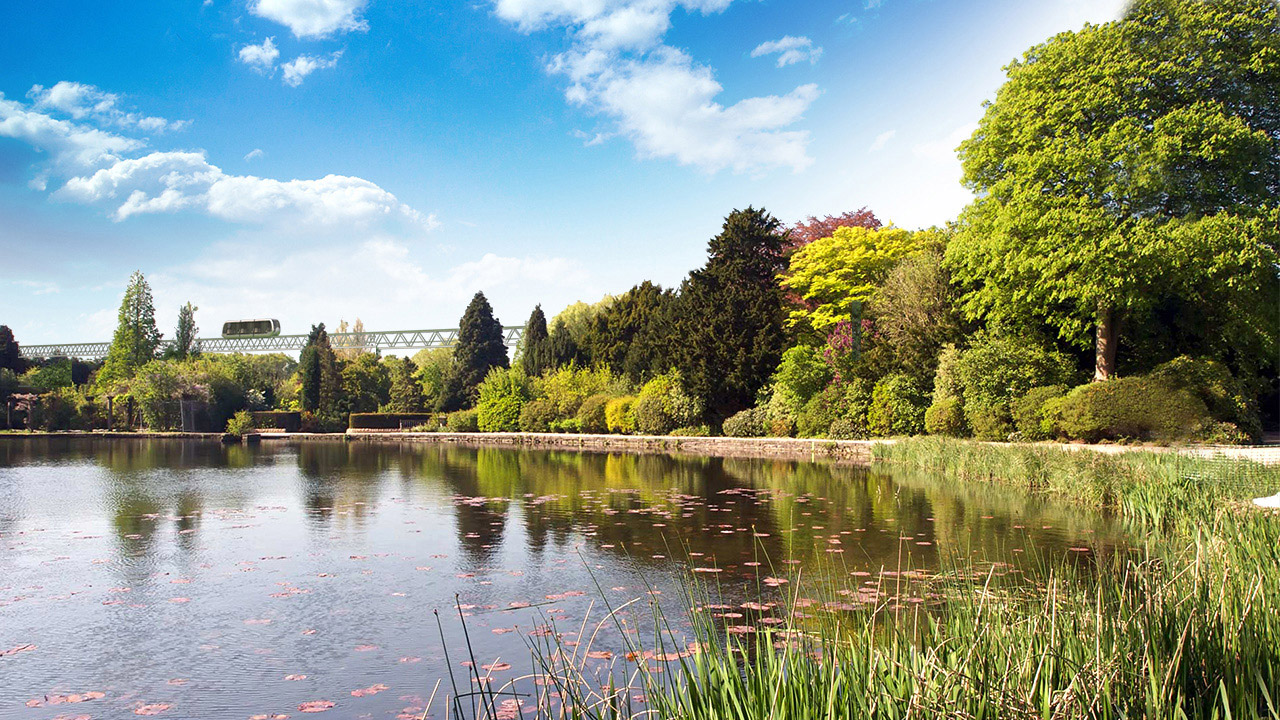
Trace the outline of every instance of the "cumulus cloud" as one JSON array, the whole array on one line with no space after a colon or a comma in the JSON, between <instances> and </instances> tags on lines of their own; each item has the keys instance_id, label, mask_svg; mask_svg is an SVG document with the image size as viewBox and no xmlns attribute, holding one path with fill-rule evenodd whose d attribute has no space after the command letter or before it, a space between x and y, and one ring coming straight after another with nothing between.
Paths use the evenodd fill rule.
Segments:
<instances>
[{"instance_id":1,"label":"cumulus cloud","mask_svg":"<svg viewBox=\"0 0 1280 720\"><path fill-rule=\"evenodd\" d=\"M563 28L572 40L573 48L552 58L547 69L568 79L567 100L612 119L615 132L596 133L596 139L620 134L630 140L643 158L669 158L711 173L727 168L742 173L781 166L799 171L813 162L807 153L809 133L791 129L820 93L816 85L803 85L786 94L748 98L727 106L715 100L723 91L710 67L695 61L688 53L662 43L676 9L710 14L724 10L732 0L495 0L495 14L527 33L554 27Z\"/></svg>"},{"instance_id":2,"label":"cumulus cloud","mask_svg":"<svg viewBox=\"0 0 1280 720\"><path fill-rule=\"evenodd\" d=\"M772 54L778 54L776 65L780 68L806 61L814 65L823 53L823 48L814 46L812 40L806 37L785 36L778 40L765 42L756 47L751 53L751 57L759 57Z\"/></svg>"},{"instance_id":3,"label":"cumulus cloud","mask_svg":"<svg viewBox=\"0 0 1280 720\"><path fill-rule=\"evenodd\" d=\"M251 0L249 7L252 14L274 21L289 28L297 38L322 38L341 32L368 30L367 23L360 17L368 0Z\"/></svg>"},{"instance_id":4,"label":"cumulus cloud","mask_svg":"<svg viewBox=\"0 0 1280 720\"><path fill-rule=\"evenodd\" d=\"M282 65L284 82L292 87L298 87L306 77L317 70L335 68L342 53L341 49L326 57L302 55L289 62Z\"/></svg>"},{"instance_id":5,"label":"cumulus cloud","mask_svg":"<svg viewBox=\"0 0 1280 720\"><path fill-rule=\"evenodd\" d=\"M124 157L144 149L144 142L66 120L58 119L0 95L0 136L14 137L50 154L54 174L69 178L53 193L57 199L110 206L112 218L119 222L137 215L194 211L234 223L302 227L336 226L353 227L394 226L416 233L435 227L435 219L399 201L392 193L363 178L332 174L316 179L284 180L226 173L208 161L203 151L155 151L135 157ZM50 170L44 170L39 177L40 190L48 182Z\"/></svg>"},{"instance_id":6,"label":"cumulus cloud","mask_svg":"<svg viewBox=\"0 0 1280 720\"><path fill-rule=\"evenodd\" d=\"M186 120L172 121L161 117L149 116L124 110L120 106L120 95L106 92L92 85L68 81L61 81L48 88L38 85L33 86L28 94L36 109L60 112L78 120L88 119L103 124L111 124L119 127L159 133L185 129L191 122Z\"/></svg>"},{"instance_id":7,"label":"cumulus cloud","mask_svg":"<svg viewBox=\"0 0 1280 720\"><path fill-rule=\"evenodd\" d=\"M267 37L260 45L247 45L241 48L238 53L239 61L262 72L266 72L273 69L280 53L275 44L273 37Z\"/></svg>"}]
</instances>

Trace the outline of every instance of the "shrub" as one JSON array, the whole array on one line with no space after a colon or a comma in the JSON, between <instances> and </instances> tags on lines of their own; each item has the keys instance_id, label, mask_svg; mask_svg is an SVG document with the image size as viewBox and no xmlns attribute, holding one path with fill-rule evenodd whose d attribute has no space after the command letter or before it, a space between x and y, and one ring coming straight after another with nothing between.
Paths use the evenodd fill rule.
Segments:
<instances>
[{"instance_id":1,"label":"shrub","mask_svg":"<svg viewBox=\"0 0 1280 720\"><path fill-rule=\"evenodd\" d=\"M1046 404L1065 395L1068 389L1062 385L1049 386L1034 388L1021 398L1013 402L1012 407L1013 422L1022 439L1032 441L1051 439L1056 433L1055 422L1044 414Z\"/></svg>"},{"instance_id":2,"label":"shrub","mask_svg":"<svg viewBox=\"0 0 1280 720\"><path fill-rule=\"evenodd\" d=\"M765 416L764 409L758 407L744 410L739 412L727 419L723 424L723 432L726 437L759 437L765 434L764 422Z\"/></svg>"},{"instance_id":3,"label":"shrub","mask_svg":"<svg viewBox=\"0 0 1280 720\"><path fill-rule=\"evenodd\" d=\"M833 376L832 368L824 359L819 349L805 346L798 346L787 349L784 353L772 379L774 386L783 386L796 398L799 405L803 405L829 384Z\"/></svg>"},{"instance_id":4,"label":"shrub","mask_svg":"<svg viewBox=\"0 0 1280 720\"><path fill-rule=\"evenodd\" d=\"M611 398L608 394L598 393L586 399L579 408L577 416L582 432L592 434L602 434L609 431L606 413L607 406Z\"/></svg>"},{"instance_id":5,"label":"shrub","mask_svg":"<svg viewBox=\"0 0 1280 720\"><path fill-rule=\"evenodd\" d=\"M455 432L466 433L479 431L478 416L478 412L473 409L471 410L462 410L449 413L447 417L447 427L450 432Z\"/></svg>"},{"instance_id":6,"label":"shrub","mask_svg":"<svg viewBox=\"0 0 1280 720\"><path fill-rule=\"evenodd\" d=\"M935 399L926 411L924 419L926 433L937 435L942 435L954 437L961 437L966 434L967 428L961 403L957 397L945 397L941 399Z\"/></svg>"},{"instance_id":7,"label":"shrub","mask_svg":"<svg viewBox=\"0 0 1280 720\"><path fill-rule=\"evenodd\" d=\"M628 395L609 400L605 407L606 425L609 432L624 434L633 434L637 429L634 407L636 400L635 396Z\"/></svg>"},{"instance_id":8,"label":"shrub","mask_svg":"<svg viewBox=\"0 0 1280 720\"><path fill-rule=\"evenodd\" d=\"M485 377L478 387L477 417L478 429L484 432L512 432L520 429L520 421L522 406L531 396L531 383L520 368L493 368Z\"/></svg>"},{"instance_id":9,"label":"shrub","mask_svg":"<svg viewBox=\"0 0 1280 720\"><path fill-rule=\"evenodd\" d=\"M671 436L688 437L706 437L711 435L711 428L706 424L697 426L688 426L675 429L669 433Z\"/></svg>"},{"instance_id":10,"label":"shrub","mask_svg":"<svg viewBox=\"0 0 1280 720\"><path fill-rule=\"evenodd\" d=\"M871 404L868 410L868 428L872 433L883 436L920 434L923 430L926 402L925 395L916 382L904 374L896 374L885 377L875 385L872 394Z\"/></svg>"},{"instance_id":11,"label":"shrub","mask_svg":"<svg viewBox=\"0 0 1280 720\"><path fill-rule=\"evenodd\" d=\"M399 430L431 422L436 416L430 413L352 413L349 417L349 428L357 429ZM297 413L260 413L255 415L266 416L277 415L284 416L283 422L289 422L288 417Z\"/></svg>"},{"instance_id":12,"label":"shrub","mask_svg":"<svg viewBox=\"0 0 1280 720\"><path fill-rule=\"evenodd\" d=\"M1060 432L1071 438L1093 442L1118 439L1161 440L1189 439L1202 432L1212 422L1204 403L1185 390L1174 389L1163 383L1145 377L1117 379L1080 386L1061 398L1048 401L1042 411Z\"/></svg>"},{"instance_id":13,"label":"shrub","mask_svg":"<svg viewBox=\"0 0 1280 720\"><path fill-rule=\"evenodd\" d=\"M839 418L832 423L828 431L828 438L841 440L858 439L865 437L865 428L856 424L851 420L847 418Z\"/></svg>"},{"instance_id":14,"label":"shrub","mask_svg":"<svg viewBox=\"0 0 1280 720\"><path fill-rule=\"evenodd\" d=\"M550 425L551 432L560 433L577 434L583 432L583 424L576 416L575 418L563 419L553 421Z\"/></svg>"},{"instance_id":15,"label":"shrub","mask_svg":"<svg viewBox=\"0 0 1280 720\"><path fill-rule=\"evenodd\" d=\"M233 435L242 436L250 433L256 430L256 424L251 414L245 410L239 410L228 421L226 427L226 432Z\"/></svg>"},{"instance_id":16,"label":"shrub","mask_svg":"<svg viewBox=\"0 0 1280 720\"><path fill-rule=\"evenodd\" d=\"M333 412L302 412L300 426L301 432L314 433L332 433L343 432L347 425L347 419L339 413Z\"/></svg>"},{"instance_id":17,"label":"shrub","mask_svg":"<svg viewBox=\"0 0 1280 720\"><path fill-rule=\"evenodd\" d=\"M554 403L545 398L538 398L524 404L521 409L519 421L520 430L524 432L534 432L541 433L550 432L552 422L557 420Z\"/></svg>"},{"instance_id":18,"label":"shrub","mask_svg":"<svg viewBox=\"0 0 1280 720\"><path fill-rule=\"evenodd\" d=\"M508 396L495 398L480 403L476 409L478 430L482 432L517 432L520 428L520 420L523 403L517 398Z\"/></svg>"},{"instance_id":19,"label":"shrub","mask_svg":"<svg viewBox=\"0 0 1280 720\"><path fill-rule=\"evenodd\" d=\"M1000 335L980 333L969 348L961 352L955 363L955 375L960 385L965 418L973 432L979 438L1004 441L1014 429L1011 406L1012 401L1027 394L1034 387L1071 383L1075 372L1070 358L1029 338L1010 334Z\"/></svg>"},{"instance_id":20,"label":"shrub","mask_svg":"<svg viewBox=\"0 0 1280 720\"><path fill-rule=\"evenodd\" d=\"M1250 440L1255 440L1261 436L1262 428L1256 401L1223 363L1211 359L1182 356L1158 366L1147 376L1172 388L1186 390L1201 400L1215 420L1233 425Z\"/></svg>"},{"instance_id":21,"label":"shrub","mask_svg":"<svg viewBox=\"0 0 1280 720\"><path fill-rule=\"evenodd\" d=\"M802 407L798 397L786 385L773 385L768 401L762 406L763 412L763 430L765 435L773 437L790 437L796 434L797 419Z\"/></svg>"},{"instance_id":22,"label":"shrub","mask_svg":"<svg viewBox=\"0 0 1280 720\"><path fill-rule=\"evenodd\" d=\"M677 428L693 425L703 413L700 402L685 391L681 377L676 370L653 378L645 384L639 393L634 409L638 429L641 433L649 435L664 435Z\"/></svg>"},{"instance_id":23,"label":"shrub","mask_svg":"<svg viewBox=\"0 0 1280 720\"><path fill-rule=\"evenodd\" d=\"M590 396L601 393L616 395L620 394L625 382L613 375L608 367L582 368L573 363L548 373L540 381L540 396L545 398L554 406L557 418L566 419L575 417L583 402Z\"/></svg>"}]
</instances>

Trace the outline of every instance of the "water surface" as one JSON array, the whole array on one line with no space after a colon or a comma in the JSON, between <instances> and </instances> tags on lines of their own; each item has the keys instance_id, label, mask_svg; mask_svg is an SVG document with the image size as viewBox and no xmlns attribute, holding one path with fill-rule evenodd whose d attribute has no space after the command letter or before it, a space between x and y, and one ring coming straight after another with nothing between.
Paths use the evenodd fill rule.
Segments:
<instances>
[{"instance_id":1,"label":"water surface","mask_svg":"<svg viewBox=\"0 0 1280 720\"><path fill-rule=\"evenodd\" d=\"M946 558L968 557L979 567L1018 568L1114 551L1120 534L1101 518L990 488L835 463L460 448L452 446L327 442L249 447L190 441L0 438L0 718L110 718L157 712L161 717L238 718L296 714L304 702L332 701L328 716L350 718L418 717L432 686L448 669L433 610L441 609L454 670L466 657L455 605L462 605L476 658L508 676L529 667L527 644L556 631L574 643L585 616L635 598L673 600L668 611L683 608L681 579L692 567L724 592L730 604L759 598L762 579L834 573L871 585L902 569L933 570ZM621 638L607 628L594 647L621 649Z\"/></svg>"}]
</instances>

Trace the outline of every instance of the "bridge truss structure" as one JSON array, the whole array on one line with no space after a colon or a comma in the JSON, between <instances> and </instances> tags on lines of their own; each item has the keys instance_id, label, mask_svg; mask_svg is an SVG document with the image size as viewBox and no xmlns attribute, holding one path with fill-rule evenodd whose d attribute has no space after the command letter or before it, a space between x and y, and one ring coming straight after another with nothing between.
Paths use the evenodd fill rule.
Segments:
<instances>
[{"instance_id":1,"label":"bridge truss structure","mask_svg":"<svg viewBox=\"0 0 1280 720\"><path fill-rule=\"evenodd\" d=\"M458 329L430 329L394 331L365 331L357 333L327 333L333 349L359 349L373 351L444 348L452 347L457 343ZM275 337L209 338L195 340L194 345L200 353L262 353L274 352L297 353L305 346L308 335L280 335ZM42 359L56 357L87 359L106 358L111 342L82 342L73 343L20 346L21 354L28 359ZM512 349L518 346L523 335L523 326L503 327L504 344ZM160 347L161 352L174 345L172 340L162 340Z\"/></svg>"}]
</instances>

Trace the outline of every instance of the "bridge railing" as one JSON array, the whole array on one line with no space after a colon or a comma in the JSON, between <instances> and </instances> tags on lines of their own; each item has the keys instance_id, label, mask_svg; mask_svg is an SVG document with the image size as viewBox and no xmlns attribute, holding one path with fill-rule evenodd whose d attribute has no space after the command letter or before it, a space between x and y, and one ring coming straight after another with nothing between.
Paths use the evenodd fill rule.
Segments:
<instances>
[{"instance_id":1,"label":"bridge railing","mask_svg":"<svg viewBox=\"0 0 1280 720\"><path fill-rule=\"evenodd\" d=\"M335 349L383 350L449 348L457 343L458 329L439 329L386 331L364 331L357 333L328 333L330 344ZM246 338L203 338L195 340L193 344L201 353L224 353L299 352L306 344L308 335L280 335L272 337ZM110 347L110 342L82 342L75 343L32 345L20 345L21 353L26 359L42 359L54 357L93 359L106 357ZM518 347L523 333L523 326L503 327L504 343L511 348ZM173 346L173 340L163 340L160 345L161 352Z\"/></svg>"}]
</instances>

